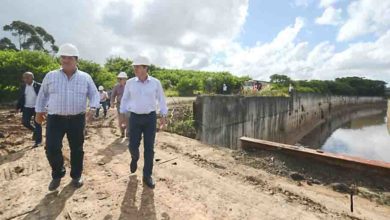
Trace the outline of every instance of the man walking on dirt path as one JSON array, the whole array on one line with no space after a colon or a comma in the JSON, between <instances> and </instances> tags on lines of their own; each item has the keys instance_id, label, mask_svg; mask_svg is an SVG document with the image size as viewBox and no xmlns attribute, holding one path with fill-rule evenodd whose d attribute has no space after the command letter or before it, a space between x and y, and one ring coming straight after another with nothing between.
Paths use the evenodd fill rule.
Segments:
<instances>
[{"instance_id":1,"label":"man walking on dirt path","mask_svg":"<svg viewBox=\"0 0 390 220\"><path fill-rule=\"evenodd\" d=\"M99 104L99 94L95 85L90 75L82 71L78 70L77 65L79 54L78 50L73 44L63 44L58 51L62 68L47 73L43 80L41 89L37 98L36 109L37 114L36 119L37 123L41 124L45 119L47 113L46 142L46 155L52 170L52 180L49 185L49 190L52 191L58 188L61 182L61 178L65 176L66 171L64 165L64 161L62 153L62 139L66 133L70 148L71 177L73 186L80 187L84 184L81 177L83 168L83 159L84 153L83 149L85 122L90 120ZM87 97L89 100L89 110L86 116L87 102Z\"/></svg>"},{"instance_id":2,"label":"man walking on dirt path","mask_svg":"<svg viewBox=\"0 0 390 220\"><path fill-rule=\"evenodd\" d=\"M25 72L23 75L23 79L24 83L21 88L19 97L16 108L22 112L22 124L27 128L34 132L32 138L35 142L33 147L37 147L41 144L42 140L42 130L41 125L35 122L35 108L36 100L41 86L42 85L34 80L34 76L32 72ZM34 126L31 125L31 121L32 117L34 122Z\"/></svg>"},{"instance_id":3,"label":"man walking on dirt path","mask_svg":"<svg viewBox=\"0 0 390 220\"><path fill-rule=\"evenodd\" d=\"M148 75L148 70L151 62L145 57L140 56L134 59L133 66L136 77L129 79L126 83L124 93L121 101L120 110L121 113L130 112L129 127L130 138L129 143L129 148L132 159L130 165L130 170L133 174L137 169L137 162L139 159L139 147L142 135L143 133L144 149L144 158L143 181L148 187L153 188L155 187L155 183L152 177L154 154L154 146L156 131L156 122L157 118L156 113L156 103L158 100L161 116L160 123L161 127L165 125L165 118L168 111L162 86L159 80L153 77Z\"/></svg>"},{"instance_id":4,"label":"man walking on dirt path","mask_svg":"<svg viewBox=\"0 0 390 220\"><path fill-rule=\"evenodd\" d=\"M107 102L108 98L108 95L106 91L104 91L104 88L101 84L98 89L99 90L100 100L100 104L99 108L97 108L95 116L96 119L97 117L98 119L99 115L100 108L103 108L103 114L105 119L107 115L107 110L108 106Z\"/></svg>"},{"instance_id":5,"label":"man walking on dirt path","mask_svg":"<svg viewBox=\"0 0 390 220\"><path fill-rule=\"evenodd\" d=\"M125 137L126 132L126 128L128 131L128 119L127 114L124 114L120 113L120 105L124 90L127 78L128 78L126 73L124 72L120 72L117 76L118 81L118 85L117 83L112 90L110 101L111 101L111 107L114 108L116 106L118 114L118 122L119 128L121 132L121 138ZM116 105L113 104L116 102ZM124 122L123 126L122 122Z\"/></svg>"}]
</instances>

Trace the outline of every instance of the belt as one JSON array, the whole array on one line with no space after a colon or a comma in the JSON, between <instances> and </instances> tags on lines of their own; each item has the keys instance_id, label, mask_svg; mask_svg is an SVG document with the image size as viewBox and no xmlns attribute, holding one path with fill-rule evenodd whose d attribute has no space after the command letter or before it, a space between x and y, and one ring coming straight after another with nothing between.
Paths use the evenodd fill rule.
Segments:
<instances>
[{"instance_id":1,"label":"belt","mask_svg":"<svg viewBox=\"0 0 390 220\"><path fill-rule=\"evenodd\" d=\"M132 114L139 116L144 116L151 115L157 113L155 111L151 111L153 112L143 114L139 114L134 112L129 112Z\"/></svg>"},{"instance_id":2,"label":"belt","mask_svg":"<svg viewBox=\"0 0 390 220\"><path fill-rule=\"evenodd\" d=\"M71 115L56 115L58 114L49 115L50 118L50 116L53 117L63 119L72 119L82 117L86 116L85 115L85 113L79 113L81 114Z\"/></svg>"}]
</instances>

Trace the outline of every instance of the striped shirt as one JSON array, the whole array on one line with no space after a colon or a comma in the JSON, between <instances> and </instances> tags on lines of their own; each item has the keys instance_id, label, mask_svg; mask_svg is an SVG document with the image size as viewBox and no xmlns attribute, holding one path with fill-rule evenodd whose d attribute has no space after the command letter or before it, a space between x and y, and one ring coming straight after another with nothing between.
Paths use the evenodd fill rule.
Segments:
<instances>
[{"instance_id":1,"label":"striped shirt","mask_svg":"<svg viewBox=\"0 0 390 220\"><path fill-rule=\"evenodd\" d=\"M165 97L162 86L159 80L149 75L147 79L143 82L136 77L127 80L124 91L121 101L120 108L120 113L125 113L129 111L138 114L147 114L153 111L157 111L157 102L159 103L160 111L160 115L167 116L168 108L166 104Z\"/></svg>"},{"instance_id":2,"label":"striped shirt","mask_svg":"<svg viewBox=\"0 0 390 220\"><path fill-rule=\"evenodd\" d=\"M60 69L48 73L43 80L37 99L35 108L36 112L47 112L52 115L75 115L86 112L87 102L87 97L89 100L89 106L91 107L98 108L100 104L99 101L100 97L96 87L90 75L77 69L75 73L68 79L67 75Z\"/></svg>"}]
</instances>

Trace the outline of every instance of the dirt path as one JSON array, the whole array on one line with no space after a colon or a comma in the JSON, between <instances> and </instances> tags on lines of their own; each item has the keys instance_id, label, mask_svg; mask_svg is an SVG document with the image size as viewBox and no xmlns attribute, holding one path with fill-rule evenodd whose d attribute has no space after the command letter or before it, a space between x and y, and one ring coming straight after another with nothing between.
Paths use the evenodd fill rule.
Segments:
<instances>
[{"instance_id":1,"label":"dirt path","mask_svg":"<svg viewBox=\"0 0 390 220\"><path fill-rule=\"evenodd\" d=\"M130 155L127 149L128 140L119 138L119 134L115 127L114 111L110 110L108 119L95 121L88 129L88 138L85 145L85 186L76 190L69 184L69 160L66 159L67 174L58 191L50 193L46 190L50 179L50 169L46 160L43 147L32 149L28 147L33 142L24 141L15 147L18 151L0 160L0 219L149 219L321 219L387 219L390 214L390 206L381 206L360 197L355 197L355 213L349 212L349 197L319 185L299 184L289 179L247 166L237 160L237 152L226 149L207 146L195 140L164 132L158 133L157 138L154 174L157 184L155 191L141 185L143 160L140 160L138 171L134 174L129 174ZM64 156L69 158L69 152L68 145L64 144ZM21 138L30 138L30 136L19 134Z\"/></svg>"}]
</instances>

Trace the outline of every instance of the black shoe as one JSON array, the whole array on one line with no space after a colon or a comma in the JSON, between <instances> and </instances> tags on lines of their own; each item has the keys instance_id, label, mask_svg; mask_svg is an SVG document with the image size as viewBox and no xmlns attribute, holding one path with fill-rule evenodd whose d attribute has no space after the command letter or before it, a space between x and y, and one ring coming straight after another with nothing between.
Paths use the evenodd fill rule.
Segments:
<instances>
[{"instance_id":1,"label":"black shoe","mask_svg":"<svg viewBox=\"0 0 390 220\"><path fill-rule=\"evenodd\" d=\"M132 160L130 164L130 169L131 173L132 173L136 172L137 168L137 161L133 159Z\"/></svg>"},{"instance_id":2,"label":"black shoe","mask_svg":"<svg viewBox=\"0 0 390 220\"><path fill-rule=\"evenodd\" d=\"M53 191L55 190L60 186L61 178L55 178L57 179L52 179L52 180L49 185L48 189L50 190L48 191Z\"/></svg>"},{"instance_id":3,"label":"black shoe","mask_svg":"<svg viewBox=\"0 0 390 220\"><path fill-rule=\"evenodd\" d=\"M155 187L155 183L152 177L143 177L143 183L147 185L149 188L154 189Z\"/></svg>"},{"instance_id":4,"label":"black shoe","mask_svg":"<svg viewBox=\"0 0 390 220\"><path fill-rule=\"evenodd\" d=\"M33 145L33 149L34 148L40 147L38 146L42 143L38 142L40 143L36 143Z\"/></svg>"},{"instance_id":5,"label":"black shoe","mask_svg":"<svg viewBox=\"0 0 390 220\"><path fill-rule=\"evenodd\" d=\"M74 187L78 188L82 186L83 186L84 183L82 178L80 177L81 178L72 179L72 181L71 182Z\"/></svg>"}]
</instances>

